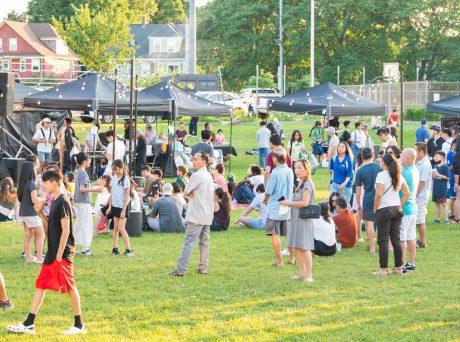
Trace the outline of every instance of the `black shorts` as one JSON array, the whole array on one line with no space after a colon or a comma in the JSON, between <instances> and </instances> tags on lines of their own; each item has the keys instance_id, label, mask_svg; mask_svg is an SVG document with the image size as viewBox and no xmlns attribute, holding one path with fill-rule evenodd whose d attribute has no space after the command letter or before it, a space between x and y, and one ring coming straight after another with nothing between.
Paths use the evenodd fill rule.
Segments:
<instances>
[{"instance_id":1,"label":"black shorts","mask_svg":"<svg viewBox=\"0 0 460 342\"><path fill-rule=\"evenodd\" d=\"M112 207L110 212L111 216L118 218L122 217L121 216L122 208L114 207ZM129 211L130 210L126 209L126 219L129 215Z\"/></svg>"}]
</instances>

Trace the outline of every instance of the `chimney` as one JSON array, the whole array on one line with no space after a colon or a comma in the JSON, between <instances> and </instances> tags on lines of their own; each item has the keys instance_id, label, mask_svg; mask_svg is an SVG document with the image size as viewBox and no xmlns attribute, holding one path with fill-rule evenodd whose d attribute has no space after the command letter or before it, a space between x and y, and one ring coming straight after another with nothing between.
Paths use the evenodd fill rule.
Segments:
<instances>
[{"instance_id":1,"label":"chimney","mask_svg":"<svg viewBox=\"0 0 460 342\"><path fill-rule=\"evenodd\" d=\"M25 15L24 17L24 21L27 25L29 22L30 15L29 17L29 15Z\"/></svg>"},{"instance_id":2,"label":"chimney","mask_svg":"<svg viewBox=\"0 0 460 342\"><path fill-rule=\"evenodd\" d=\"M147 18L144 14L142 17L142 24L144 27L147 23Z\"/></svg>"}]
</instances>

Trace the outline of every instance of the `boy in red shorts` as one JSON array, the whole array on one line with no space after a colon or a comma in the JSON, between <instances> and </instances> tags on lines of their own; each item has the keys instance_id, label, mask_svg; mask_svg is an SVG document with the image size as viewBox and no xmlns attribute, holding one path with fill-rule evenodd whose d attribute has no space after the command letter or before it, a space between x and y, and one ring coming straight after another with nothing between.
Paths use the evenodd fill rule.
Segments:
<instances>
[{"instance_id":1,"label":"boy in red shorts","mask_svg":"<svg viewBox=\"0 0 460 342\"><path fill-rule=\"evenodd\" d=\"M21 324L6 327L10 332L24 334L36 334L34 323L37 314L42 303L46 290L60 291L62 293L68 293L75 318L75 325L62 333L66 335L71 335L83 333L86 331L81 318L80 297L73 278L73 267L72 263L75 249L72 229L71 214L70 206L60 189L60 177L58 173L54 171L45 171L42 176L45 192L50 194L55 198L51 206L48 221L48 246L46 256L39 275L36 281L36 289L27 319Z\"/></svg>"}]
</instances>

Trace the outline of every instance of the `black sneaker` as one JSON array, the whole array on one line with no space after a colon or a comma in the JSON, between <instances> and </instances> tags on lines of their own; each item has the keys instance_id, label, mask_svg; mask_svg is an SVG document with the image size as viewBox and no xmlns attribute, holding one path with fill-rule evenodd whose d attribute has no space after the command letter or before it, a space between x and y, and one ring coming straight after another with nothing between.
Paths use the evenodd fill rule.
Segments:
<instances>
[{"instance_id":1,"label":"black sneaker","mask_svg":"<svg viewBox=\"0 0 460 342\"><path fill-rule=\"evenodd\" d=\"M21 257L23 259L27 258L26 257L25 252L22 252Z\"/></svg>"},{"instance_id":2,"label":"black sneaker","mask_svg":"<svg viewBox=\"0 0 460 342\"><path fill-rule=\"evenodd\" d=\"M124 253L124 255L126 255L130 257L134 256L134 252L131 248L131 251L130 249L126 249Z\"/></svg>"},{"instance_id":3,"label":"black sneaker","mask_svg":"<svg viewBox=\"0 0 460 342\"><path fill-rule=\"evenodd\" d=\"M14 308L14 305L8 300L6 301L0 301L0 309L4 309L5 310Z\"/></svg>"},{"instance_id":4,"label":"black sneaker","mask_svg":"<svg viewBox=\"0 0 460 342\"><path fill-rule=\"evenodd\" d=\"M113 248L112 251L112 255L115 256L120 256L120 252L119 252L118 248Z\"/></svg>"},{"instance_id":5,"label":"black sneaker","mask_svg":"<svg viewBox=\"0 0 460 342\"><path fill-rule=\"evenodd\" d=\"M94 256L94 254L91 250L87 249L89 250L83 250L79 253L86 256Z\"/></svg>"},{"instance_id":6,"label":"black sneaker","mask_svg":"<svg viewBox=\"0 0 460 342\"><path fill-rule=\"evenodd\" d=\"M410 263L408 263L403 267L408 271L414 271L416 270L416 266Z\"/></svg>"}]
</instances>

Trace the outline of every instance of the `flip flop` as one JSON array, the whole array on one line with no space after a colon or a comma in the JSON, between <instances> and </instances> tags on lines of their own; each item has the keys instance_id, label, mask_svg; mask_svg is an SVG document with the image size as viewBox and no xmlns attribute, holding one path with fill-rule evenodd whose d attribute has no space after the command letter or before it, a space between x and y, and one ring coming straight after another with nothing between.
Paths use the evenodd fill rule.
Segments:
<instances>
[{"instance_id":1,"label":"flip flop","mask_svg":"<svg viewBox=\"0 0 460 342\"><path fill-rule=\"evenodd\" d=\"M371 273L376 276L387 276L391 273L388 271L384 271L381 270Z\"/></svg>"},{"instance_id":2,"label":"flip flop","mask_svg":"<svg viewBox=\"0 0 460 342\"><path fill-rule=\"evenodd\" d=\"M289 261L288 264L291 265L296 265L296 261L294 260L293 262Z\"/></svg>"},{"instance_id":3,"label":"flip flop","mask_svg":"<svg viewBox=\"0 0 460 342\"><path fill-rule=\"evenodd\" d=\"M278 265L277 261L276 261L272 263L272 266L275 267L279 268L284 266L284 264Z\"/></svg>"}]
</instances>

